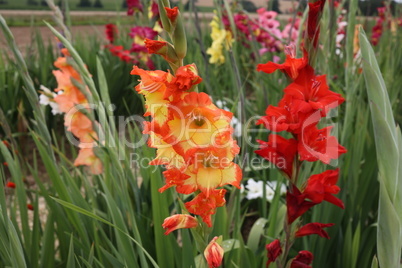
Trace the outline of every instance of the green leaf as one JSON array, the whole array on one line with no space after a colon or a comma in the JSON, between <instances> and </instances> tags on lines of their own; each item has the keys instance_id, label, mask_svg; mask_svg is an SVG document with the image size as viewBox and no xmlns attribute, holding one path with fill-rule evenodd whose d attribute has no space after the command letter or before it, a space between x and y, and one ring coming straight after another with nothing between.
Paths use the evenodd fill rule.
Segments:
<instances>
[{"instance_id":1,"label":"green leaf","mask_svg":"<svg viewBox=\"0 0 402 268\"><path fill-rule=\"evenodd\" d=\"M226 253L234 249L236 249L240 248L241 244L241 242L239 240L235 239L227 239L229 240L224 240L221 245L224 250L225 254Z\"/></svg>"},{"instance_id":2,"label":"green leaf","mask_svg":"<svg viewBox=\"0 0 402 268\"><path fill-rule=\"evenodd\" d=\"M267 223L267 219L263 218L259 218L254 224L251 229L249 235L247 242L247 246L255 253L257 252L260 241L262 236L264 235L265 225Z\"/></svg>"},{"instance_id":3,"label":"green leaf","mask_svg":"<svg viewBox=\"0 0 402 268\"><path fill-rule=\"evenodd\" d=\"M71 234L70 239L70 243L68 256L67 263L66 267L73 268L75 268L75 260L74 255L75 257L74 250L74 245L73 234Z\"/></svg>"},{"instance_id":4,"label":"green leaf","mask_svg":"<svg viewBox=\"0 0 402 268\"><path fill-rule=\"evenodd\" d=\"M377 249L379 262L381 267L399 268L400 264L401 248L401 238L400 240L401 232L400 223L398 219L398 216L392 203L384 187L380 181L380 199L378 211L379 216L378 219L377 242Z\"/></svg>"},{"instance_id":5,"label":"green leaf","mask_svg":"<svg viewBox=\"0 0 402 268\"><path fill-rule=\"evenodd\" d=\"M133 238L128 234L115 225L104 219L92 213L73 204L64 201L60 199L54 198L52 197L55 201L68 208L72 210L85 215L94 219L102 222L110 226L111 226L124 234L128 237L143 250L144 253L148 258L153 265L155 267L159 267L150 254L144 249L140 243L139 243Z\"/></svg>"},{"instance_id":6,"label":"green leaf","mask_svg":"<svg viewBox=\"0 0 402 268\"><path fill-rule=\"evenodd\" d=\"M373 50L362 28L360 28L360 43L363 60L363 68L370 105L372 120L374 128L375 139L379 172L380 190L378 214L377 245L377 250L380 267L391 267L399 268L401 256L402 238L402 226L398 212L402 211L401 195L402 174L399 174L401 169L400 165L402 150L402 141L400 129L396 128L391 105L386 87Z\"/></svg>"},{"instance_id":7,"label":"green leaf","mask_svg":"<svg viewBox=\"0 0 402 268\"><path fill-rule=\"evenodd\" d=\"M371 268L378 268L378 260L376 256L374 256L372 261Z\"/></svg>"}]
</instances>

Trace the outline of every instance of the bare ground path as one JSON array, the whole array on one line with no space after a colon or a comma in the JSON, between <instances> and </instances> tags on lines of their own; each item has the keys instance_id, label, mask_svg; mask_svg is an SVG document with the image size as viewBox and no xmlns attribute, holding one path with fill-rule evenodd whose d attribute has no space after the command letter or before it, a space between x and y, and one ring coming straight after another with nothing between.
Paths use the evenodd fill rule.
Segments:
<instances>
[{"instance_id":1,"label":"bare ground path","mask_svg":"<svg viewBox=\"0 0 402 268\"><path fill-rule=\"evenodd\" d=\"M35 29L39 30L42 36L45 41L49 40L55 44L56 44L56 40L48 27L44 26L30 27L23 26L19 27L10 27L18 46L22 51L31 44L33 34L35 33ZM114 21L119 17L127 16L125 12L107 11L71 11L70 14L72 20L84 17L104 18L106 24ZM24 17L28 17L44 19L48 21L52 21L52 11L38 10L0 10L0 14L7 20L9 18L14 18L19 16ZM72 26L72 32L73 36L86 36L95 34L102 37L104 33L104 25L78 25L76 26ZM215 14L211 13L199 13L199 17L204 21L210 22ZM0 48L5 48L7 45L2 32L0 30ZM188 13L184 13L184 16L188 18L193 17L193 14ZM291 15L279 15L283 19L288 19ZM251 18L256 18L257 14L251 14ZM187 20L188 23L192 23L191 20Z\"/></svg>"}]
</instances>

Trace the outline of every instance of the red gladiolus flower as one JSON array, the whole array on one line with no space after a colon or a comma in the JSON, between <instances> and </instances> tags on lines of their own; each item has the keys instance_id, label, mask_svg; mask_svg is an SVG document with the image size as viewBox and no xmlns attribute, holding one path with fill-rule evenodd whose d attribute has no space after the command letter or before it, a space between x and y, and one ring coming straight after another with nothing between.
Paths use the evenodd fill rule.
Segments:
<instances>
[{"instance_id":1,"label":"red gladiolus flower","mask_svg":"<svg viewBox=\"0 0 402 268\"><path fill-rule=\"evenodd\" d=\"M6 167L8 167L8 163L7 162L3 162L3 165Z\"/></svg>"},{"instance_id":2,"label":"red gladiolus flower","mask_svg":"<svg viewBox=\"0 0 402 268\"><path fill-rule=\"evenodd\" d=\"M209 268L216 268L220 266L222 262L224 253L224 252L223 248L215 241L219 238L216 235L207 246L204 252L205 260L206 258Z\"/></svg>"},{"instance_id":3,"label":"red gladiolus flower","mask_svg":"<svg viewBox=\"0 0 402 268\"><path fill-rule=\"evenodd\" d=\"M148 50L148 53L152 54L156 54L165 55L167 51L167 42L163 41L152 40L147 38L145 38L145 45Z\"/></svg>"},{"instance_id":4,"label":"red gladiolus flower","mask_svg":"<svg viewBox=\"0 0 402 268\"><path fill-rule=\"evenodd\" d=\"M285 95L283 99L280 102L278 107L270 105L266 111L266 116L261 117L257 122L257 124L264 124L266 128L272 131L278 132L283 131L287 131L296 134L300 133L305 126L309 126L316 125L321 118L320 112L315 112L308 109L305 111L303 110L305 106L303 101L296 99L289 95Z\"/></svg>"},{"instance_id":5,"label":"red gladiolus flower","mask_svg":"<svg viewBox=\"0 0 402 268\"><path fill-rule=\"evenodd\" d=\"M336 185L339 175L339 169L334 170L328 170L324 172L319 174L313 175L308 179L306 188L304 189L303 193L306 198L317 204L322 202L324 200L333 204L343 209L344 209L344 205L342 201L338 198L332 195L338 193L341 189Z\"/></svg>"},{"instance_id":6,"label":"red gladiolus flower","mask_svg":"<svg viewBox=\"0 0 402 268\"><path fill-rule=\"evenodd\" d=\"M27 208L32 211L34 210L34 206L31 204L27 204Z\"/></svg>"},{"instance_id":7,"label":"red gladiolus flower","mask_svg":"<svg viewBox=\"0 0 402 268\"><path fill-rule=\"evenodd\" d=\"M191 228L195 227L199 224L198 223L197 219L187 214L176 214L165 219L163 225L162 223L162 227L167 231L163 234L167 235L173 231L178 229L187 228Z\"/></svg>"},{"instance_id":8,"label":"red gladiolus flower","mask_svg":"<svg viewBox=\"0 0 402 268\"><path fill-rule=\"evenodd\" d=\"M279 257L282 253L281 245L279 239L277 239L275 240L266 246L268 260L266 265L267 267Z\"/></svg>"},{"instance_id":9,"label":"red gladiolus flower","mask_svg":"<svg viewBox=\"0 0 402 268\"><path fill-rule=\"evenodd\" d=\"M340 145L335 137L329 135L332 127L327 127L322 129L318 129L314 126L305 129L299 136L298 151L300 155L300 160L305 160L311 162L319 160L326 164L330 163L331 159L336 159L342 154L346 153L347 151L344 147Z\"/></svg>"},{"instance_id":10,"label":"red gladiolus flower","mask_svg":"<svg viewBox=\"0 0 402 268\"><path fill-rule=\"evenodd\" d=\"M290 268L311 268L311 266L310 265L313 259L313 254L310 252L306 250L302 250L304 251L300 251L298 254L293 260L291 264Z\"/></svg>"},{"instance_id":11,"label":"red gladiolus flower","mask_svg":"<svg viewBox=\"0 0 402 268\"><path fill-rule=\"evenodd\" d=\"M287 214L288 220L288 224L292 223L306 212L312 207L317 204L310 201L306 201L305 199L305 195L301 193L297 187L293 185L292 188L292 192L288 191L286 196Z\"/></svg>"},{"instance_id":12,"label":"red gladiolus flower","mask_svg":"<svg viewBox=\"0 0 402 268\"><path fill-rule=\"evenodd\" d=\"M290 178L292 177L294 159L296 155L297 149L297 141L294 139L286 139L279 135L271 134L269 138L268 142L257 140L260 144L260 149L255 151L256 153L269 161L274 164Z\"/></svg>"},{"instance_id":13,"label":"red gladiolus flower","mask_svg":"<svg viewBox=\"0 0 402 268\"><path fill-rule=\"evenodd\" d=\"M208 195L203 192L197 195L194 199L189 202L185 203L185 206L188 211L193 214L200 215L204 222L210 227L212 227L211 215L215 214L216 208L223 206L226 202L224 197L226 192L225 189L211 189Z\"/></svg>"},{"instance_id":14,"label":"red gladiolus flower","mask_svg":"<svg viewBox=\"0 0 402 268\"><path fill-rule=\"evenodd\" d=\"M115 24L106 24L105 27L105 31L107 40L111 43L113 43L118 32L117 28Z\"/></svg>"},{"instance_id":15,"label":"red gladiolus flower","mask_svg":"<svg viewBox=\"0 0 402 268\"><path fill-rule=\"evenodd\" d=\"M126 50L122 47L124 46L116 46L112 44L109 44L106 46L112 54L119 57L122 61L129 62L133 62L135 61L129 50Z\"/></svg>"},{"instance_id":16,"label":"red gladiolus flower","mask_svg":"<svg viewBox=\"0 0 402 268\"><path fill-rule=\"evenodd\" d=\"M11 188L15 189L16 188L16 184L13 182L7 182L6 186L7 188Z\"/></svg>"},{"instance_id":17,"label":"red gladiolus flower","mask_svg":"<svg viewBox=\"0 0 402 268\"><path fill-rule=\"evenodd\" d=\"M299 75L300 70L304 68L307 64L308 62L308 58L306 52L302 58L293 58L292 55L286 55L286 59L284 63L282 64L278 64L270 61L265 64L258 64L257 69L257 71L262 71L269 74L279 69L287 75L293 80L295 80Z\"/></svg>"},{"instance_id":18,"label":"red gladiolus flower","mask_svg":"<svg viewBox=\"0 0 402 268\"><path fill-rule=\"evenodd\" d=\"M309 223L303 226L297 231L295 235L296 237L300 237L309 235L316 234L320 236L325 238L330 239L330 238L327 232L324 230L322 229L325 228L330 227L334 225L333 223L325 224L319 223L315 222L317 223Z\"/></svg>"},{"instance_id":19,"label":"red gladiolus flower","mask_svg":"<svg viewBox=\"0 0 402 268\"><path fill-rule=\"evenodd\" d=\"M306 103L303 105L299 105L299 109L305 112L309 110L321 110L322 115L325 116L329 110L336 107L344 102L344 98L340 94L330 91L328 86L326 82L326 75L316 76L314 74L314 70L311 66L307 66L301 70L296 80L284 89L285 94L291 96L295 99L303 100Z\"/></svg>"},{"instance_id":20,"label":"red gladiolus flower","mask_svg":"<svg viewBox=\"0 0 402 268\"><path fill-rule=\"evenodd\" d=\"M171 8L165 7L166 12L167 16L172 23L174 23L179 13L178 7L176 6L177 7Z\"/></svg>"},{"instance_id":21,"label":"red gladiolus flower","mask_svg":"<svg viewBox=\"0 0 402 268\"><path fill-rule=\"evenodd\" d=\"M318 39L320 31L320 28L318 24L320 18L325 4L325 0L319 0L313 3L309 3L308 21L307 32L309 40L313 40L313 44L314 48L316 48L318 43Z\"/></svg>"}]
</instances>

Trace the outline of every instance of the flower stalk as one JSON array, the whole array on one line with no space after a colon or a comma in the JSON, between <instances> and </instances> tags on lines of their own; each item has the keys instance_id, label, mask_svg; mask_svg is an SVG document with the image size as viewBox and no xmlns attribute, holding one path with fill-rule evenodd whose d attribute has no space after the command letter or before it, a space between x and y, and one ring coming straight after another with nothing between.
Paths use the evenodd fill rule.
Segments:
<instances>
[{"instance_id":1,"label":"flower stalk","mask_svg":"<svg viewBox=\"0 0 402 268\"><path fill-rule=\"evenodd\" d=\"M318 50L319 23L325 0L321 0L309 4L309 12L306 39L306 46L303 50L305 55L300 59L295 58L294 48L288 47L286 59L283 65L271 62L258 65L257 70L269 73L279 70L286 74L291 82L284 90L284 95L277 106L270 105L266 110L266 114L256 124L262 124L269 130L275 132L289 132L293 138L288 139L276 134L270 134L267 142L259 140L260 148L256 153L273 163L290 180L286 197L287 215L284 224L282 249L281 244L276 240L267 246L268 254L268 267L271 262L276 262L279 268L289 267L307 267L313 260L312 252L300 251L298 255L290 260L288 255L295 239L302 236L316 234L329 240L329 235L322 229L332 226L332 223L311 223L301 226L301 216L314 206L326 201L344 209L343 202L333 195L341 190L336 184L339 174L339 169L326 171L320 174L312 175L305 181L300 178L300 170L305 161L312 162L318 161L327 164L336 159L342 154L346 153L346 149L340 145L335 137L330 135L331 127L319 129L318 125L322 117L326 116L330 111L345 101L341 95L329 90L325 75L316 75L314 69L311 65Z\"/></svg>"},{"instance_id":2,"label":"flower stalk","mask_svg":"<svg viewBox=\"0 0 402 268\"><path fill-rule=\"evenodd\" d=\"M174 215L166 219L163 225L167 234L175 230L183 228L190 228L200 253L204 253L204 264L210 267L217 267L221 264L223 256L223 250L220 244L221 238L216 237L211 240L210 234L213 226L213 217L217 208L225 205L226 189L220 188L226 185L232 185L240 189L240 181L242 177L240 167L232 161L240 149L232 136L233 130L230 124L233 114L216 106L208 95L197 90L197 85L202 82L195 64L182 65L187 51L187 43L180 12L177 8L171 9L166 1L159 1L159 8L164 28L170 37L171 43L160 38L156 40L146 39L145 43L149 53L160 55L168 62L173 72L167 71L147 71L134 66L131 74L140 76L140 82L136 87L137 92L145 97L146 116L151 116L152 121L145 123L144 134L149 134L148 146L156 149L156 157L149 165L163 165L166 169L163 173L167 183L159 189L161 193L174 186L179 194L193 194L194 198L183 205L182 214Z\"/></svg>"}]
</instances>

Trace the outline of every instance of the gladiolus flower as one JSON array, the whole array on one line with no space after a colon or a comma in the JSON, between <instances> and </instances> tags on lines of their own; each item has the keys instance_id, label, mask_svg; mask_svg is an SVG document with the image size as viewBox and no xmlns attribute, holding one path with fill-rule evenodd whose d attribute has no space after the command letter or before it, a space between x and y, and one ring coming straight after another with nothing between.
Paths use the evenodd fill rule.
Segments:
<instances>
[{"instance_id":1,"label":"gladiolus flower","mask_svg":"<svg viewBox=\"0 0 402 268\"><path fill-rule=\"evenodd\" d=\"M34 210L34 206L31 204L27 204L27 206L28 210L34 211L32 210Z\"/></svg>"},{"instance_id":2,"label":"gladiolus flower","mask_svg":"<svg viewBox=\"0 0 402 268\"><path fill-rule=\"evenodd\" d=\"M158 4L157 2L153 0L149 8L149 16L147 16L151 19L152 18L158 18L159 16L159 11Z\"/></svg>"},{"instance_id":3,"label":"gladiolus flower","mask_svg":"<svg viewBox=\"0 0 402 268\"><path fill-rule=\"evenodd\" d=\"M317 129L315 126L311 127L305 128L303 132L299 135L298 151L300 155L300 160L305 160L311 162L319 160L328 165L332 159L337 159L342 154L346 153L347 151L344 147L340 145L335 137L329 135L332 127L328 127L321 129Z\"/></svg>"},{"instance_id":4,"label":"gladiolus flower","mask_svg":"<svg viewBox=\"0 0 402 268\"><path fill-rule=\"evenodd\" d=\"M103 168L102 163L98 157L94 154L93 149L94 148L81 148L79 151L78 155L74 162L74 166L79 166L84 165L89 167L92 174L97 175L101 174L103 172Z\"/></svg>"},{"instance_id":5,"label":"gladiolus flower","mask_svg":"<svg viewBox=\"0 0 402 268\"><path fill-rule=\"evenodd\" d=\"M165 219L163 225L162 223L162 227L167 231L163 234L167 235L173 231L184 228L193 228L197 226L199 221L195 218L187 214L176 214Z\"/></svg>"},{"instance_id":6,"label":"gladiolus flower","mask_svg":"<svg viewBox=\"0 0 402 268\"><path fill-rule=\"evenodd\" d=\"M230 129L230 121L232 114L216 107L206 93L190 92L183 97L182 101L178 102L175 109L172 109L172 115L168 125L171 131L170 136L176 150L184 153L183 157L189 149L196 148L205 148L216 144L213 144L216 138L219 137L219 134L224 133Z\"/></svg>"},{"instance_id":7,"label":"gladiolus flower","mask_svg":"<svg viewBox=\"0 0 402 268\"><path fill-rule=\"evenodd\" d=\"M164 96L165 99L169 98L172 95L175 101L179 95L180 91L188 91L194 86L202 82L202 78L198 74L197 68L195 64L189 64L191 65L182 66L177 69L175 75L168 84L169 85L166 89L166 92Z\"/></svg>"},{"instance_id":8,"label":"gladiolus flower","mask_svg":"<svg viewBox=\"0 0 402 268\"><path fill-rule=\"evenodd\" d=\"M299 75L300 70L301 70L307 65L308 61L307 55L305 52L305 55L301 58L293 58L292 55L286 55L286 59L284 63L282 64L278 64L270 61L265 64L258 64L257 69L257 71L262 71L269 74L275 72L276 70L280 70L283 72L293 80L295 80Z\"/></svg>"},{"instance_id":9,"label":"gladiolus flower","mask_svg":"<svg viewBox=\"0 0 402 268\"><path fill-rule=\"evenodd\" d=\"M110 42L108 43L113 43L115 39L118 32L117 28L115 24L106 24L105 27L105 31L107 39Z\"/></svg>"},{"instance_id":10,"label":"gladiolus flower","mask_svg":"<svg viewBox=\"0 0 402 268\"><path fill-rule=\"evenodd\" d=\"M303 226L297 231L295 235L296 237L300 237L309 235L316 234L320 236L325 238L330 239L330 238L327 232L324 230L322 229L325 228L330 227L334 225L333 223L325 224L314 222L316 223L309 223Z\"/></svg>"},{"instance_id":11,"label":"gladiolus flower","mask_svg":"<svg viewBox=\"0 0 402 268\"><path fill-rule=\"evenodd\" d=\"M211 216L216 213L216 208L225 205L226 202L224 197L226 192L226 189L218 189L216 190L211 190L208 195L202 192L195 197L194 199L189 202L185 203L185 206L188 211L193 214L200 215L204 222L210 227L212 227Z\"/></svg>"},{"instance_id":12,"label":"gladiolus flower","mask_svg":"<svg viewBox=\"0 0 402 268\"><path fill-rule=\"evenodd\" d=\"M271 264L269 263L275 262L276 259L282 254L282 250L281 245L279 239L277 239L266 245L267 254L268 260L266 265L267 267Z\"/></svg>"},{"instance_id":13,"label":"gladiolus flower","mask_svg":"<svg viewBox=\"0 0 402 268\"><path fill-rule=\"evenodd\" d=\"M193 86L202 82L202 78L198 76L198 73L197 68L195 64L189 64L191 65L182 66L178 68L173 79L172 80L171 84L175 84L177 85L179 89L187 91L188 90Z\"/></svg>"},{"instance_id":14,"label":"gladiolus flower","mask_svg":"<svg viewBox=\"0 0 402 268\"><path fill-rule=\"evenodd\" d=\"M308 37L313 43L313 47L316 48L318 43L318 39L320 31L320 28L318 24L320 18L325 4L325 0L319 0L313 3L309 3L308 20L307 29L307 33Z\"/></svg>"},{"instance_id":15,"label":"gladiolus flower","mask_svg":"<svg viewBox=\"0 0 402 268\"><path fill-rule=\"evenodd\" d=\"M126 0L127 6L127 15L129 15L129 16L134 14L134 12L138 11L142 12L143 8L140 0Z\"/></svg>"},{"instance_id":16,"label":"gladiolus flower","mask_svg":"<svg viewBox=\"0 0 402 268\"><path fill-rule=\"evenodd\" d=\"M283 131L287 131L296 134L300 133L306 125L311 126L317 124L321 118L320 113L316 113L308 109L305 111L305 106L303 101L296 99L289 95L285 95L285 96L280 102L278 107L270 105L266 111L266 116L261 117L257 122L257 124L264 124L266 128L272 131L278 132Z\"/></svg>"},{"instance_id":17,"label":"gladiolus flower","mask_svg":"<svg viewBox=\"0 0 402 268\"><path fill-rule=\"evenodd\" d=\"M165 55L167 52L167 42L165 41L161 41L153 40L146 38L144 42L145 42L145 45L148 50L148 53L153 54Z\"/></svg>"},{"instance_id":18,"label":"gladiolus flower","mask_svg":"<svg viewBox=\"0 0 402 268\"><path fill-rule=\"evenodd\" d=\"M3 162L3 166L8 167L8 163L7 162Z\"/></svg>"},{"instance_id":19,"label":"gladiolus flower","mask_svg":"<svg viewBox=\"0 0 402 268\"><path fill-rule=\"evenodd\" d=\"M204 93L190 92L193 86L201 82L201 78L197 74L196 66L192 64L185 66L179 67L174 76L170 72L154 71L145 71L135 66L131 73L142 76L140 82L135 89L145 97L145 104L147 109L145 115L151 115L153 120L144 124L144 134L149 134L148 146L157 149L156 158L148 164L153 165L165 165L166 171L163 173L166 179L166 184L158 190L162 192L171 187L175 187L178 193L189 194L199 191L193 200L184 204L188 211L193 214L200 215L204 222L210 227L212 226L211 217L215 212L217 207L223 206L225 202L224 197L226 190L216 188L229 184L240 188L241 172L240 167L232 162L235 156L239 152L239 148L231 136L233 132L230 121L233 115L229 112L218 108L212 102L210 97Z\"/></svg>"},{"instance_id":20,"label":"gladiolus flower","mask_svg":"<svg viewBox=\"0 0 402 268\"><path fill-rule=\"evenodd\" d=\"M225 62L225 58L223 54L223 49L224 47L228 48L232 43L233 41L231 32L221 28L219 22L219 18L215 15L213 19L210 24L210 25L212 29L211 34L212 42L211 46L207 49L206 53L211 56L209 60L209 63L214 64L222 64Z\"/></svg>"},{"instance_id":21,"label":"gladiolus flower","mask_svg":"<svg viewBox=\"0 0 402 268\"><path fill-rule=\"evenodd\" d=\"M339 175L339 169L334 170L328 170L324 172L319 174L313 175L307 180L307 185L303 192L304 196L308 199L317 204L322 202L324 200L333 204L343 209L344 209L344 205L342 201L338 198L332 195L338 193L341 189L336 185Z\"/></svg>"},{"instance_id":22,"label":"gladiolus flower","mask_svg":"<svg viewBox=\"0 0 402 268\"><path fill-rule=\"evenodd\" d=\"M314 70L311 66L307 66L301 70L300 70L299 74L293 83L292 83L284 89L285 95L289 95L296 99L304 101L304 105L300 105L300 109L304 111L313 110L321 110L322 115L325 116L329 110L336 107L344 102L344 98L340 94L330 91L328 86L326 82L326 75L316 76L314 74Z\"/></svg>"},{"instance_id":23,"label":"gladiolus flower","mask_svg":"<svg viewBox=\"0 0 402 268\"><path fill-rule=\"evenodd\" d=\"M297 141L294 139L286 139L279 135L271 134L269 138L268 142L257 140L260 144L260 149L255 151L256 153L269 161L274 164L290 178L292 177L293 169L293 164L297 151Z\"/></svg>"},{"instance_id":24,"label":"gladiolus flower","mask_svg":"<svg viewBox=\"0 0 402 268\"><path fill-rule=\"evenodd\" d=\"M154 39L158 34L158 32L153 30L152 28L143 26L135 26L137 27L132 27L129 34L130 37L133 38L133 42L130 51L132 53L137 53L136 57L138 62L138 60L144 62L149 59L149 55L150 56L144 42L146 38L147 39Z\"/></svg>"},{"instance_id":25,"label":"gladiolus flower","mask_svg":"<svg viewBox=\"0 0 402 268\"><path fill-rule=\"evenodd\" d=\"M209 268L215 268L219 267L222 263L224 252L223 248L215 241L219 238L216 235L207 246L204 252L204 256L207 261Z\"/></svg>"},{"instance_id":26,"label":"gladiolus flower","mask_svg":"<svg viewBox=\"0 0 402 268\"><path fill-rule=\"evenodd\" d=\"M15 189L16 188L16 184L13 182L7 182L6 186L7 188L11 188Z\"/></svg>"},{"instance_id":27,"label":"gladiolus flower","mask_svg":"<svg viewBox=\"0 0 402 268\"><path fill-rule=\"evenodd\" d=\"M171 8L165 7L166 12L167 16L172 23L175 23L177 17L179 13L178 7L177 6L173 8Z\"/></svg>"},{"instance_id":28,"label":"gladiolus flower","mask_svg":"<svg viewBox=\"0 0 402 268\"><path fill-rule=\"evenodd\" d=\"M116 46L112 44L109 44L106 46L112 54L113 55L118 57L123 61L128 63L131 62L135 62L135 60L133 56L131 55L129 50L126 50L122 47L124 46Z\"/></svg>"},{"instance_id":29,"label":"gladiolus flower","mask_svg":"<svg viewBox=\"0 0 402 268\"><path fill-rule=\"evenodd\" d=\"M310 201L305 201L305 196L301 193L297 187L293 185L292 188L292 192L288 191L286 197L287 212L288 224L292 223L306 212L312 207L317 204Z\"/></svg>"},{"instance_id":30,"label":"gladiolus flower","mask_svg":"<svg viewBox=\"0 0 402 268\"><path fill-rule=\"evenodd\" d=\"M70 55L67 49L63 49L62 52L66 57L60 57L54 62L54 65L61 70L52 71L57 80L58 86L55 90L57 92L61 92L61 94L56 95L53 100L58 106L60 111L66 113L64 117L65 122L64 124L68 131L72 132L80 141L79 147L81 148L78 156L74 163L76 166L83 165L89 166L93 174L100 174L102 171L102 164L99 158L94 153L92 148L96 146L95 142L98 138L96 133L93 128L93 122L78 109L82 108L88 111L88 102L84 94L72 83L72 79L76 80L78 83L82 83L82 79L76 70L68 63L67 58Z\"/></svg>"},{"instance_id":31,"label":"gladiolus flower","mask_svg":"<svg viewBox=\"0 0 402 268\"><path fill-rule=\"evenodd\" d=\"M302 251L300 251L296 257L293 260L291 264L290 268L311 268L311 266L310 265L313 259L313 255L311 252L304 250Z\"/></svg>"}]
</instances>

